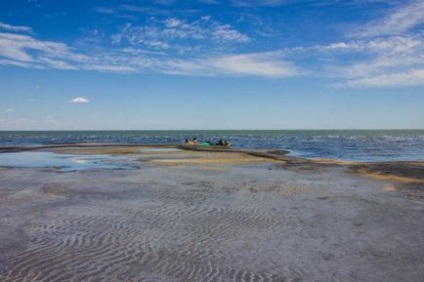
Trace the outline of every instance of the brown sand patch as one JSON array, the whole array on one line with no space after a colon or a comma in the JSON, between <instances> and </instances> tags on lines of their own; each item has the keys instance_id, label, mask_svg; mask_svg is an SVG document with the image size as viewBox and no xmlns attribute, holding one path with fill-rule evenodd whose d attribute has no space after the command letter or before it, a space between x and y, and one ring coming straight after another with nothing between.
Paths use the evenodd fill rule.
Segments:
<instances>
[{"instance_id":1,"label":"brown sand patch","mask_svg":"<svg viewBox=\"0 0 424 282\"><path fill-rule=\"evenodd\" d=\"M217 164L232 164L249 163L272 162L274 161L269 159L264 158L256 157L244 154L231 153L231 154L224 153L218 154L205 154L199 153L195 158L173 159L152 159L148 162L172 165L192 164L194 165Z\"/></svg>"},{"instance_id":2,"label":"brown sand patch","mask_svg":"<svg viewBox=\"0 0 424 282\"><path fill-rule=\"evenodd\" d=\"M353 171L359 174L367 176L377 180L385 180L404 183L424 183L424 167L422 163L412 162L394 162L390 163L376 163L355 165L350 167Z\"/></svg>"},{"instance_id":3,"label":"brown sand patch","mask_svg":"<svg viewBox=\"0 0 424 282\"><path fill-rule=\"evenodd\" d=\"M396 187L392 185L387 185L383 187L383 190L389 192L393 192L397 191Z\"/></svg>"},{"instance_id":4,"label":"brown sand patch","mask_svg":"<svg viewBox=\"0 0 424 282\"><path fill-rule=\"evenodd\" d=\"M313 159L313 162L319 164L329 164L346 165L353 165L358 164L358 162L350 161L344 161L331 159L325 158L320 158L318 159Z\"/></svg>"},{"instance_id":5,"label":"brown sand patch","mask_svg":"<svg viewBox=\"0 0 424 282\"><path fill-rule=\"evenodd\" d=\"M50 184L46 184L42 187L40 192L48 196L49 197L64 197L68 195L69 194L68 189L69 188L65 185L60 183L48 183Z\"/></svg>"}]
</instances>

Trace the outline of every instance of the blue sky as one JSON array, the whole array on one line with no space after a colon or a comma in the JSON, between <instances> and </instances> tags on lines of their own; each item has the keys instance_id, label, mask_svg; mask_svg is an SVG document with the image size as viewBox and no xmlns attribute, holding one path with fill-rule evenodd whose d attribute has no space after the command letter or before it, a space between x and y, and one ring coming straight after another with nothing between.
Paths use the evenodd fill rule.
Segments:
<instances>
[{"instance_id":1,"label":"blue sky","mask_svg":"<svg viewBox=\"0 0 424 282\"><path fill-rule=\"evenodd\" d=\"M424 0L326 0L264 0L201 0L193 1L161 0L125 1L16 0L0 2L0 130L184 129L424 129Z\"/></svg>"}]
</instances>

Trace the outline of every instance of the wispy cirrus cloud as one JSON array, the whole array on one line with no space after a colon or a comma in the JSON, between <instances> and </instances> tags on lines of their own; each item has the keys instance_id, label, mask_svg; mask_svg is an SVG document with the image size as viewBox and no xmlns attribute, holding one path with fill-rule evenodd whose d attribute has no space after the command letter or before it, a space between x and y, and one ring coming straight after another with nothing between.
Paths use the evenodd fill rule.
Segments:
<instances>
[{"instance_id":1,"label":"wispy cirrus cloud","mask_svg":"<svg viewBox=\"0 0 424 282\"><path fill-rule=\"evenodd\" d=\"M372 21L351 31L349 35L353 37L372 37L402 34L414 28L424 24L424 0L414 0L402 2L401 6L397 6L386 15L383 18Z\"/></svg>"},{"instance_id":2,"label":"wispy cirrus cloud","mask_svg":"<svg viewBox=\"0 0 424 282\"><path fill-rule=\"evenodd\" d=\"M291 62L285 60L281 56L279 52L265 52L267 53L245 54L233 55L225 56L209 59L207 65L212 67L217 70L217 73L224 73L240 75L245 75L280 78L302 75L305 71Z\"/></svg>"},{"instance_id":3,"label":"wispy cirrus cloud","mask_svg":"<svg viewBox=\"0 0 424 282\"><path fill-rule=\"evenodd\" d=\"M325 74L330 77L340 78L342 80L335 84L339 87L386 87L424 85L424 81L421 76L424 68L424 40L421 34L410 35L394 36L369 40L359 40L335 43L323 46L316 46L305 49L290 50L290 52L304 52L309 53L313 52L321 58L331 58L330 62L324 65L316 71Z\"/></svg>"},{"instance_id":4,"label":"wispy cirrus cloud","mask_svg":"<svg viewBox=\"0 0 424 282\"><path fill-rule=\"evenodd\" d=\"M126 59L122 59L111 51L112 54L97 54L93 56L71 47L64 43L40 40L28 35L15 34L11 33L0 33L0 65L6 65L26 68L45 69L78 70L88 70L106 72L129 72L136 71L136 69L127 65Z\"/></svg>"},{"instance_id":5,"label":"wispy cirrus cloud","mask_svg":"<svg viewBox=\"0 0 424 282\"><path fill-rule=\"evenodd\" d=\"M18 26L12 25L2 22L0 22L0 29L1 29L12 32L21 32L32 33L32 29L31 27L23 26Z\"/></svg>"},{"instance_id":6,"label":"wispy cirrus cloud","mask_svg":"<svg viewBox=\"0 0 424 282\"><path fill-rule=\"evenodd\" d=\"M308 47L299 47L269 52L222 54L204 54L188 57L171 56L167 53L162 51L154 51L130 47L119 48L96 53L95 55L82 52L63 43L39 40L28 35L0 34L0 65L11 65L27 68L52 68L66 70L76 70L125 73L136 72L154 72L171 74L203 76L254 76L276 78L299 76L331 77L340 80L335 85L341 87L388 87L414 85L423 85L424 81L421 77L424 66L424 40L421 35L413 35L395 36L370 40L355 40ZM171 27L180 25L180 21L172 19L165 24ZM313 62L298 60L306 57L312 58Z\"/></svg>"},{"instance_id":7,"label":"wispy cirrus cloud","mask_svg":"<svg viewBox=\"0 0 424 282\"><path fill-rule=\"evenodd\" d=\"M163 72L173 74L192 75L196 76L200 75L207 76L254 76L274 78L281 78L297 76L303 74L304 70L292 63L281 58L280 52L271 52L267 53L260 53L246 54L228 55L216 56L186 60L172 60L162 62L160 71Z\"/></svg>"},{"instance_id":8,"label":"wispy cirrus cloud","mask_svg":"<svg viewBox=\"0 0 424 282\"><path fill-rule=\"evenodd\" d=\"M60 60L66 58L75 61L83 61L88 59L88 57L84 55L72 52L72 50L65 44L56 42L39 40L31 36L11 33L0 33L0 57L3 57L3 60L27 64L29 65L34 64L40 67L44 65L56 68L61 68L62 65L64 69L71 69L70 65Z\"/></svg>"},{"instance_id":9,"label":"wispy cirrus cloud","mask_svg":"<svg viewBox=\"0 0 424 282\"><path fill-rule=\"evenodd\" d=\"M91 49L89 44L82 49L60 42L41 40L32 34L22 34L10 31L0 33L0 65L27 68L124 73L153 72L171 74L201 76L253 76L275 78L284 78L296 76L327 77L337 80L335 85L339 87L393 87L413 85L424 85L422 75L424 68L424 41L422 32L371 38L366 37L358 39L332 42L328 44L309 47L302 46L278 50L264 51L239 52L237 47L255 40L230 25L219 22L207 16L189 20L178 17L149 18L146 25L139 26L130 24L125 25L120 32L111 36L105 34L104 38L111 38L115 44L106 48L99 46Z\"/></svg>"},{"instance_id":10,"label":"wispy cirrus cloud","mask_svg":"<svg viewBox=\"0 0 424 282\"><path fill-rule=\"evenodd\" d=\"M130 24L126 24L119 32L111 37L113 44L128 43L133 46L143 46L150 49L163 50L172 48L177 49L181 52L188 51L192 51L195 49L202 49L206 47L210 50L214 48L221 48L226 45L248 42L251 39L246 35L238 31L230 25L226 24L222 24L212 19L208 16L204 16L194 21L187 21L183 19L175 18L168 18L164 20L158 20L154 19L151 23L141 26L134 26Z\"/></svg>"},{"instance_id":11,"label":"wispy cirrus cloud","mask_svg":"<svg viewBox=\"0 0 424 282\"><path fill-rule=\"evenodd\" d=\"M345 82L335 85L335 86L355 88L360 87L391 87L414 86L420 86L424 85L424 68L422 69L415 69L408 71L393 73L384 74L359 78L345 81Z\"/></svg>"},{"instance_id":12,"label":"wispy cirrus cloud","mask_svg":"<svg viewBox=\"0 0 424 282\"><path fill-rule=\"evenodd\" d=\"M138 5L125 3L123 4L111 6L98 6L93 9L96 12L100 14L111 15L117 18L121 18L125 19L136 20L146 15L153 16L189 15L200 14L201 11L194 9L184 8L186 9L175 8L174 1L167 3L161 3L153 1L150 1L150 3L145 3L145 5Z\"/></svg>"}]
</instances>

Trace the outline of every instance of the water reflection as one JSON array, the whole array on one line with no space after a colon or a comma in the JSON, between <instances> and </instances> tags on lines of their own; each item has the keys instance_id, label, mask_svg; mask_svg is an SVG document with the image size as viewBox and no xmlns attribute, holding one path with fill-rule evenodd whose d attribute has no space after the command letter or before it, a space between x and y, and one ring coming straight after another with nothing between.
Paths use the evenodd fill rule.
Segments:
<instances>
[{"instance_id":1,"label":"water reflection","mask_svg":"<svg viewBox=\"0 0 424 282\"><path fill-rule=\"evenodd\" d=\"M120 158L108 155L80 155L58 154L50 152L19 152L15 153L0 153L0 166L28 168L55 168L64 171L75 171L91 169L127 169L136 168L129 157L124 158Z\"/></svg>"}]
</instances>

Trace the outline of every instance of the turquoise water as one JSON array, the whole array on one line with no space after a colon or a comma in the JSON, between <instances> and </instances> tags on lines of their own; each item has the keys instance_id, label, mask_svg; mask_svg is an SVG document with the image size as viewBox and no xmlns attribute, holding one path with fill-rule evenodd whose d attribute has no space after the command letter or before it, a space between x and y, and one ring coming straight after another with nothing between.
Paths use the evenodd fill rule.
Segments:
<instances>
[{"instance_id":1,"label":"turquoise water","mask_svg":"<svg viewBox=\"0 0 424 282\"><path fill-rule=\"evenodd\" d=\"M196 137L200 140L209 140L216 142L222 138L229 139L234 148L265 149L280 149L289 150L291 155L312 158L330 158L342 160L369 161L410 160L424 160L424 130L239 130L211 131L34 131L16 132L6 131L0 132L0 146L9 146L24 145L28 146L37 145L76 143L127 143L150 144L182 144L186 138Z\"/></svg>"}]
</instances>

